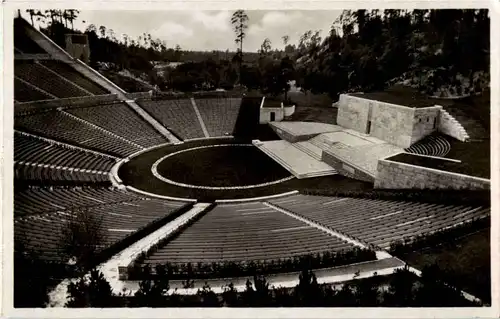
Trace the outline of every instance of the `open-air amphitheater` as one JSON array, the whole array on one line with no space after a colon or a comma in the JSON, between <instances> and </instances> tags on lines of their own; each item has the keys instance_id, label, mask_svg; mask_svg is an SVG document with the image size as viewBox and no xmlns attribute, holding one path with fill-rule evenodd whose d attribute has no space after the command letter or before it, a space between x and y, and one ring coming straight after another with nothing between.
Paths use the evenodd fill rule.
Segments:
<instances>
[{"instance_id":1,"label":"open-air amphitheater","mask_svg":"<svg viewBox=\"0 0 500 319\"><path fill-rule=\"evenodd\" d=\"M387 253L391 242L427 234L491 216L489 205L443 204L404 200L351 197L344 195L313 195L309 192L387 189L490 189L489 176L475 176L462 169L467 164L447 156L453 143L488 138L487 133L456 119L443 107L436 105L403 106L366 98L362 94L342 95L338 104L338 116L330 123L292 122L285 119L295 108L266 107L266 97L253 98L225 93L214 97L207 94L175 95L126 92L58 46L23 20L15 19L14 98L14 166L15 176L14 225L15 239L38 251L44 259L58 261L72 256L62 256L58 243L63 224L81 209L101 218L106 240L99 249L103 257L100 267L116 293L123 288L137 289L137 283L129 278L134 265L182 264L245 263L269 263L310 254L343 253L359 248L374 252L341 271L333 268L317 279L326 283L352 279L354 272L367 277L376 270L381 275L402 267L405 263ZM270 280L274 284L288 285L286 275Z\"/></svg>"}]
</instances>

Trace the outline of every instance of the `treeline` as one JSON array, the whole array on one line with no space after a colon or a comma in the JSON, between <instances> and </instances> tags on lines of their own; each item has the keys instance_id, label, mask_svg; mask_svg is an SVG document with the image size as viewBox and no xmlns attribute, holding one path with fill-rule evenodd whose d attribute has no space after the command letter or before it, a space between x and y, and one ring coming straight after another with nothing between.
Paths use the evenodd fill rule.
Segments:
<instances>
[{"instance_id":1,"label":"treeline","mask_svg":"<svg viewBox=\"0 0 500 319\"><path fill-rule=\"evenodd\" d=\"M437 10L345 10L332 26L330 33L324 40L310 33L305 35L307 45L304 53L298 55L298 85L305 89L320 93L325 92L336 98L342 92L381 90L396 80L414 86L431 95L438 94L440 89L446 88L448 94L465 95L481 91L483 86L489 85L490 22L488 10L460 9L441 9ZM486 82L481 73L486 73Z\"/></svg>"},{"instance_id":2,"label":"treeline","mask_svg":"<svg viewBox=\"0 0 500 319\"><path fill-rule=\"evenodd\" d=\"M253 275L253 280L247 279L245 291L237 291L232 283L224 286L222 294L216 294L207 283L193 295L181 295L171 288L167 277L157 280L145 280L140 282L138 290L133 294L129 292L122 292L117 296L112 294L112 288L101 273L95 270L91 272L89 278L79 280L68 287L69 298L66 307L378 307L442 307L477 306L481 304L466 300L460 291L443 283L439 276L439 270L436 265L423 269L420 279L406 268L397 270L391 276L377 276L366 279L353 280L342 285L340 289L328 284L319 284L315 274L310 270L304 269L300 272L297 285L291 288L277 287L271 286L264 276ZM190 289L193 285L193 281L186 281L183 286Z\"/></svg>"},{"instance_id":3,"label":"treeline","mask_svg":"<svg viewBox=\"0 0 500 319\"><path fill-rule=\"evenodd\" d=\"M345 10L332 25L329 35L322 39L319 31L307 31L301 36L297 45L288 43L290 37L283 35L284 51L273 50L271 41L266 37L257 53L235 52L185 52L178 46L169 48L164 41L152 38L150 34L144 34L135 39L125 35L120 36L104 26L89 25L84 32L89 36L92 63L107 62L119 69L128 69L140 76L145 76L150 83L164 90L171 89L184 91L209 90L220 88L230 89L237 84L272 95L287 94L289 80L297 80L297 86L314 93L328 93L334 100L343 92L381 90L396 82L413 86L430 95L465 96L480 92L489 85L490 21L488 9L437 9L428 10ZM31 19L46 19L43 31L50 36L59 44L64 44L64 33L80 31L68 29L68 21L72 23L78 16L78 10L47 10L43 12L29 9ZM249 18L243 10L237 10L231 20L236 33L235 43L241 47L246 35ZM159 72L153 71L153 61L188 62L184 67L161 67Z\"/></svg>"}]
</instances>

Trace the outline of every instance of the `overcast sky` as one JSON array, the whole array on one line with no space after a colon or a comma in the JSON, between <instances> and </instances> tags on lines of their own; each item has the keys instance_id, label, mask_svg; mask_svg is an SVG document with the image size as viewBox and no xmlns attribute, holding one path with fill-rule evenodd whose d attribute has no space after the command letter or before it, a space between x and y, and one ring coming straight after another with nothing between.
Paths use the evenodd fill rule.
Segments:
<instances>
[{"instance_id":1,"label":"overcast sky","mask_svg":"<svg viewBox=\"0 0 500 319\"><path fill-rule=\"evenodd\" d=\"M83 30L90 24L98 26L103 25L109 29L113 29L117 38L121 38L124 33L135 38L143 33L150 33L153 38L159 38L166 41L168 47L173 47L178 43L183 49L192 50L235 50L236 46L234 42L234 32L230 23L232 11L109 11L81 11L78 20L75 24L75 28ZM327 35L333 22L339 15L341 11L303 11L247 11L249 18L249 26L244 44L244 51L257 51L266 37L272 41L272 48L283 48L282 36L286 35L290 36L290 43L298 43L299 37L308 30L322 30L322 36Z\"/></svg>"}]
</instances>

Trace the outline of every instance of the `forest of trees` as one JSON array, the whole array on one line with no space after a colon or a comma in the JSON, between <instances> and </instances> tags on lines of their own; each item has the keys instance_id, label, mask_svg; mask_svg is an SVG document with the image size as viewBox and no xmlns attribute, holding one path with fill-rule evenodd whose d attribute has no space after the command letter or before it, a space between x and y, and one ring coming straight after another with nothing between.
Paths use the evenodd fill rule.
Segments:
<instances>
[{"instance_id":1,"label":"forest of trees","mask_svg":"<svg viewBox=\"0 0 500 319\"><path fill-rule=\"evenodd\" d=\"M278 95L287 92L289 80L295 80L303 90L315 93L328 93L334 100L343 92L381 90L397 81L411 85L430 95L448 95L463 96L480 92L489 85L490 21L488 10L460 9L433 10L345 10L332 24L329 34L324 39L320 35L320 30L305 31L296 44L289 43L289 35L283 35L284 50L272 49L272 43L268 38L264 39L258 52L242 52L249 20L244 10L235 11L230 22L234 26L236 52L223 51L201 52L184 51L177 45L170 47L162 39L154 39L146 33L134 39L125 34L119 35L104 26L89 25L83 32L88 35L91 49L91 63L95 68L98 62L108 62L118 70L126 69L164 90L170 89L183 91L206 90L221 88L230 89L236 85L258 90L265 94ZM64 44L64 34L70 32L78 33L83 31L73 30L73 21L78 18L79 10L28 10L31 22L43 20L45 26L40 29L60 44ZM152 67L158 62L184 62L180 68L164 67L160 72Z\"/></svg>"},{"instance_id":2,"label":"forest of trees","mask_svg":"<svg viewBox=\"0 0 500 319\"><path fill-rule=\"evenodd\" d=\"M447 10L358 10L354 11L346 10L333 24L329 34L325 39L321 39L318 34L306 33L301 40L297 57L298 83L302 88L316 92L327 92L334 98L343 92L382 90L395 79L406 80L428 94L434 94L439 88L448 87L451 94L463 95L481 91L483 85L489 85L489 62L490 46L489 42L490 22L488 10ZM486 73L486 83L482 83L478 76L481 72Z\"/></svg>"}]
</instances>

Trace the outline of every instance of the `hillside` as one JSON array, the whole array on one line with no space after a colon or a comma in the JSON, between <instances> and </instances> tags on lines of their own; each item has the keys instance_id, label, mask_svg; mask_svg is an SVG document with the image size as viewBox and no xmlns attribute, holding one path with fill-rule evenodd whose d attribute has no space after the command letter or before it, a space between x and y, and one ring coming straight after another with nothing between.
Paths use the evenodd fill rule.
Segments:
<instances>
[{"instance_id":1,"label":"hillside","mask_svg":"<svg viewBox=\"0 0 500 319\"><path fill-rule=\"evenodd\" d=\"M428 95L439 97L463 97L479 93L489 86L489 10L370 10L345 11L333 25L329 35L324 39L310 33L303 36L296 59L298 74L298 85L305 89L318 93L328 93L335 98L341 93L363 91L380 91L393 84L402 84L411 86Z\"/></svg>"}]
</instances>

